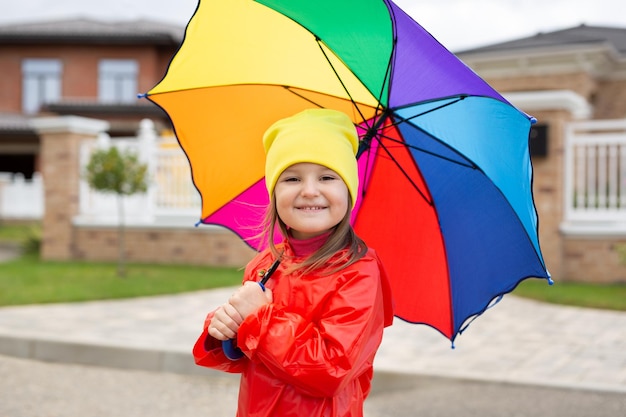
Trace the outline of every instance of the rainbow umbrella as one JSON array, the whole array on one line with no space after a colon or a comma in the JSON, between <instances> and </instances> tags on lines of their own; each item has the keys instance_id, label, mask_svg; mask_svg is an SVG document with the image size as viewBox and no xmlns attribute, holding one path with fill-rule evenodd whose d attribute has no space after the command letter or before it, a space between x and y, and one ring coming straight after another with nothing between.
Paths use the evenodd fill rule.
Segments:
<instances>
[{"instance_id":1,"label":"rainbow umbrella","mask_svg":"<svg viewBox=\"0 0 626 417\"><path fill-rule=\"evenodd\" d=\"M535 277L549 279L538 241L536 211L531 194L532 171L528 146L529 130L533 119L514 107L444 47L408 15L390 0L202 0L188 25L182 46L174 57L164 78L146 96L169 113L178 139L191 164L193 181L202 197L201 222L229 228L258 250L262 245L255 237L268 201L264 181L264 154L261 142L262 134L273 122L308 108L332 108L349 114L362 136L359 154L360 195L352 217L356 232L380 254L390 277L396 305L395 315L406 321L430 325L453 341L468 321L484 312L496 298L513 290L524 278Z\"/></svg>"}]
</instances>

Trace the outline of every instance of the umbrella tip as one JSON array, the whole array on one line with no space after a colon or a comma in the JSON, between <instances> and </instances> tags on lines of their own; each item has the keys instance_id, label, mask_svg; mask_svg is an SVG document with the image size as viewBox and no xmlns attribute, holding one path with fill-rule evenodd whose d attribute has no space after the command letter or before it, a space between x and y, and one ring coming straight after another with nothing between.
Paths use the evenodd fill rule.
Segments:
<instances>
[{"instance_id":1,"label":"umbrella tip","mask_svg":"<svg viewBox=\"0 0 626 417\"><path fill-rule=\"evenodd\" d=\"M550 277L548 277L548 284L552 286L553 284L554 286L554 282L552 278Z\"/></svg>"},{"instance_id":2,"label":"umbrella tip","mask_svg":"<svg viewBox=\"0 0 626 417\"><path fill-rule=\"evenodd\" d=\"M148 94L146 93L138 93L137 96L138 99L147 98Z\"/></svg>"}]
</instances>

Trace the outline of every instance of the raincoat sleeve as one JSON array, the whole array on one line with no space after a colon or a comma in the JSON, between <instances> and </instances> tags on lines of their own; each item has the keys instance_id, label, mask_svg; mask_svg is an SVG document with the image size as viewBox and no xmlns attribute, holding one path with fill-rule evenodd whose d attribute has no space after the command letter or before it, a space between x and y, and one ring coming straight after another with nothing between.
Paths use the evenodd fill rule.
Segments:
<instances>
[{"instance_id":1,"label":"raincoat sleeve","mask_svg":"<svg viewBox=\"0 0 626 417\"><path fill-rule=\"evenodd\" d=\"M207 367L226 372L235 373L242 373L248 364L248 360L245 356L235 361L228 359L224 354L222 347L222 341L216 339L208 334L208 327L216 310L212 310L207 316L205 320L202 332L194 345L192 352L196 365ZM267 251L258 255L250 261L245 270L243 282L254 280L258 277L255 274L259 264L270 262L266 260L271 254Z\"/></svg>"},{"instance_id":2,"label":"raincoat sleeve","mask_svg":"<svg viewBox=\"0 0 626 417\"><path fill-rule=\"evenodd\" d=\"M307 319L302 315L273 304L268 304L246 318L239 329L238 344L250 360L262 362L276 378L307 395L331 398L348 384L366 373L367 387L362 387L368 395L374 355L382 339L383 328L391 322L392 314L390 296L387 285L383 282L387 278L381 275L381 266L376 258L369 256L348 267L329 279L313 280L304 286L316 298L322 293L320 305L312 308L320 308L319 319Z\"/></svg>"},{"instance_id":3,"label":"raincoat sleeve","mask_svg":"<svg viewBox=\"0 0 626 417\"><path fill-rule=\"evenodd\" d=\"M197 365L203 366L226 372L235 373L239 373L244 370L248 360L245 356L238 360L234 361L229 360L224 354L221 341L216 339L208 334L208 327L214 315L214 310L208 314L204 324L203 330L196 342L193 348L193 353L194 359Z\"/></svg>"}]
</instances>

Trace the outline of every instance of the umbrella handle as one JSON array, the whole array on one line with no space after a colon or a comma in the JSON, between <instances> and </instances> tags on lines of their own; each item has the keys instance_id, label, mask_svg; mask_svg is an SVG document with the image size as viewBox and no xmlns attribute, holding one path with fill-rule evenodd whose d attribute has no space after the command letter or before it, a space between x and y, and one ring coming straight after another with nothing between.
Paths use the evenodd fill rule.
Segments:
<instances>
[{"instance_id":1,"label":"umbrella handle","mask_svg":"<svg viewBox=\"0 0 626 417\"><path fill-rule=\"evenodd\" d=\"M228 340L222 341L222 349L225 355L229 360L234 361L238 360L243 356L243 352L235 345L235 339L230 339Z\"/></svg>"},{"instance_id":2,"label":"umbrella handle","mask_svg":"<svg viewBox=\"0 0 626 417\"><path fill-rule=\"evenodd\" d=\"M230 339L222 342L222 348L224 353L227 358L233 361L240 359L243 355L243 353L235 344L235 339ZM262 279L258 283L264 292L265 290L265 284L278 267L280 263L280 257L274 261L274 262L267 271L263 273Z\"/></svg>"}]
</instances>

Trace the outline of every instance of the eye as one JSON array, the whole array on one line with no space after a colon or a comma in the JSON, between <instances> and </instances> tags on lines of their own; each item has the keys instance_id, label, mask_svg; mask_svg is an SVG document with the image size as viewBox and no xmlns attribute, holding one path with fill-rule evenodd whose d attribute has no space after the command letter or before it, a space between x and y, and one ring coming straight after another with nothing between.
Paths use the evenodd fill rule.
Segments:
<instances>
[{"instance_id":1,"label":"eye","mask_svg":"<svg viewBox=\"0 0 626 417\"><path fill-rule=\"evenodd\" d=\"M335 176L331 175L324 175L319 179L322 181L330 181L338 179Z\"/></svg>"},{"instance_id":2,"label":"eye","mask_svg":"<svg viewBox=\"0 0 626 417\"><path fill-rule=\"evenodd\" d=\"M290 176L282 179L283 182L295 182L299 181L299 179L298 177Z\"/></svg>"}]
</instances>

